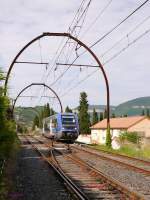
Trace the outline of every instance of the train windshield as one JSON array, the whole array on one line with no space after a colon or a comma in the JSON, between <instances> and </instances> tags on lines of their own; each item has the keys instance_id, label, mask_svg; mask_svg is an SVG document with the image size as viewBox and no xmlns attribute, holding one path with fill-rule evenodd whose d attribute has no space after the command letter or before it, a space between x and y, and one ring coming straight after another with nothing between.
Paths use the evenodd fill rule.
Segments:
<instances>
[{"instance_id":1,"label":"train windshield","mask_svg":"<svg viewBox=\"0 0 150 200\"><path fill-rule=\"evenodd\" d=\"M72 114L72 116L70 115L62 115L62 125L65 126L75 126L76 123L75 118Z\"/></svg>"}]
</instances>

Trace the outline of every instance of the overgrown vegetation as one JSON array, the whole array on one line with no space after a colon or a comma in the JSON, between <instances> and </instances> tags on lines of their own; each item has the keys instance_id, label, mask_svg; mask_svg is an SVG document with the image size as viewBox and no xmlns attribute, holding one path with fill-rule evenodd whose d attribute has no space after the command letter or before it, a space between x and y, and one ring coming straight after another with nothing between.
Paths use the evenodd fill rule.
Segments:
<instances>
[{"instance_id":1,"label":"overgrown vegetation","mask_svg":"<svg viewBox=\"0 0 150 200\"><path fill-rule=\"evenodd\" d=\"M126 141L131 142L135 144L139 144L141 138L140 137L137 132L130 132L124 131L126 132L121 132L119 136L119 138L122 144L123 143Z\"/></svg>"},{"instance_id":2,"label":"overgrown vegetation","mask_svg":"<svg viewBox=\"0 0 150 200\"><path fill-rule=\"evenodd\" d=\"M108 148L112 148L111 147L112 140L110 132L110 127L107 127L106 140L106 145Z\"/></svg>"},{"instance_id":3,"label":"overgrown vegetation","mask_svg":"<svg viewBox=\"0 0 150 200\"><path fill-rule=\"evenodd\" d=\"M3 163L4 160L7 160L13 147L14 143L16 139L16 133L15 128L16 130L15 123L11 118L10 120L10 112L9 105L10 107L9 98L6 96L4 96L4 89L1 85L0 88L0 159ZM0 82L2 86L2 80L3 82L4 78L2 71L0 71Z\"/></svg>"},{"instance_id":4,"label":"overgrown vegetation","mask_svg":"<svg viewBox=\"0 0 150 200\"><path fill-rule=\"evenodd\" d=\"M97 145L93 144L89 146L93 148L95 148L93 149L108 151L108 152L121 154L131 156L133 157L146 158L150 159L150 147L146 147L142 149L138 149L130 145L123 145L120 149L116 150L115 150L111 148L106 147L108 146L102 145Z\"/></svg>"}]
</instances>

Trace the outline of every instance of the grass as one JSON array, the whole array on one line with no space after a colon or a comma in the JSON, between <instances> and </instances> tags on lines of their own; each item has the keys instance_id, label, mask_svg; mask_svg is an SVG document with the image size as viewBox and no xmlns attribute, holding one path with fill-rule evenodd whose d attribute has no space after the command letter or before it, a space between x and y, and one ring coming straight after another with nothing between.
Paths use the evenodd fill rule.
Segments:
<instances>
[{"instance_id":1,"label":"grass","mask_svg":"<svg viewBox=\"0 0 150 200\"><path fill-rule=\"evenodd\" d=\"M128 145L126 145L122 146L119 150L115 150L111 148L109 148L104 145L95 145L91 144L93 145L89 145L90 147L98 150L102 150L107 151L111 153L116 153L129 156L133 157L137 157L146 159L150 159L150 147L146 147L142 149L138 149L134 147L136 146Z\"/></svg>"}]
</instances>

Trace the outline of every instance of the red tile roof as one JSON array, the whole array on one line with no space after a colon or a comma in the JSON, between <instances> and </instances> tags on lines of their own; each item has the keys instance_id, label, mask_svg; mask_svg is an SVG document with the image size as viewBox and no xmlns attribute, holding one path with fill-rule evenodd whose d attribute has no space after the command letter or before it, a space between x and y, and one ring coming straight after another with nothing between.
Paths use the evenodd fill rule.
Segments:
<instances>
[{"instance_id":1,"label":"red tile roof","mask_svg":"<svg viewBox=\"0 0 150 200\"><path fill-rule=\"evenodd\" d=\"M126 129L141 121L147 117L144 116L131 116L133 117L128 117L114 118L110 118L110 127L113 129ZM105 119L101 121L90 127L92 129L106 129L107 125L107 120Z\"/></svg>"}]
</instances>

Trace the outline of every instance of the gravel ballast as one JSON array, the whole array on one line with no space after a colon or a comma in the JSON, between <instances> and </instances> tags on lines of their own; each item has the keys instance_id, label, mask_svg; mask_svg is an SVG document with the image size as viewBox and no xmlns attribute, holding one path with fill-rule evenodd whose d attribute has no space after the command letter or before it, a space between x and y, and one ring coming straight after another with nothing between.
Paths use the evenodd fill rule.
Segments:
<instances>
[{"instance_id":1,"label":"gravel ballast","mask_svg":"<svg viewBox=\"0 0 150 200\"><path fill-rule=\"evenodd\" d=\"M9 199L14 200L67 200L72 199L61 181L56 175L52 168L48 166L48 165L29 144L24 144L26 145L22 145L21 149L18 154L17 157L16 166L15 171L13 175L13 179L14 189L9 194Z\"/></svg>"}]
</instances>

